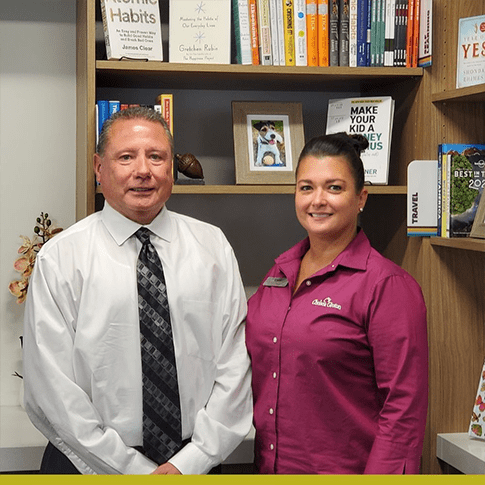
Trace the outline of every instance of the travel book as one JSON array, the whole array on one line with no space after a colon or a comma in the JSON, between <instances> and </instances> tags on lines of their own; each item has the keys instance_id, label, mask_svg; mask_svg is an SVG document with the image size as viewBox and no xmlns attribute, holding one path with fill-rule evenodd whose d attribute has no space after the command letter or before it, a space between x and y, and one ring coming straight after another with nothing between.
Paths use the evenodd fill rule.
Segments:
<instances>
[{"instance_id":1,"label":"travel book","mask_svg":"<svg viewBox=\"0 0 485 485\"><path fill-rule=\"evenodd\" d=\"M231 50L231 0L206 0L202 2L198 0L170 0L169 39L169 61L173 63L230 64Z\"/></svg>"},{"instance_id":2,"label":"travel book","mask_svg":"<svg viewBox=\"0 0 485 485\"><path fill-rule=\"evenodd\" d=\"M438 161L441 190L441 210L437 217L441 220L441 237L469 237L480 201L485 188L485 144L441 144L438 148Z\"/></svg>"},{"instance_id":3,"label":"travel book","mask_svg":"<svg viewBox=\"0 0 485 485\"><path fill-rule=\"evenodd\" d=\"M390 151L394 113L394 100L388 96L381 97L361 97L329 100L326 133L346 132L350 134L361 134L369 140L369 147L361 155L365 171L365 181L374 185L388 185Z\"/></svg>"},{"instance_id":4,"label":"travel book","mask_svg":"<svg viewBox=\"0 0 485 485\"><path fill-rule=\"evenodd\" d=\"M161 25L159 4L158 0L142 3L127 3L114 0L100 0L106 51L108 60L131 59L162 61L163 59Z\"/></svg>"},{"instance_id":5,"label":"travel book","mask_svg":"<svg viewBox=\"0 0 485 485\"><path fill-rule=\"evenodd\" d=\"M483 47L485 40L485 15L475 16L476 17L463 18L459 20L458 40L457 61L457 69L456 88L460 88L485 83L485 50Z\"/></svg>"}]
</instances>

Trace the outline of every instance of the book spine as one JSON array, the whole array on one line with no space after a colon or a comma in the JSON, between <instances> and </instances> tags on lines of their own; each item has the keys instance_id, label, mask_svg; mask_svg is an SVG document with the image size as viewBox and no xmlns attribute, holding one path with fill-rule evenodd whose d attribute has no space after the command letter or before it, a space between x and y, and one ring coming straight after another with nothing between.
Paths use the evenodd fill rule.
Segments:
<instances>
[{"instance_id":1,"label":"book spine","mask_svg":"<svg viewBox=\"0 0 485 485\"><path fill-rule=\"evenodd\" d=\"M378 64L377 59L377 22L378 0L372 0L371 25L371 29L370 52L371 56L370 61L370 66L375 68Z\"/></svg>"},{"instance_id":2,"label":"book spine","mask_svg":"<svg viewBox=\"0 0 485 485\"><path fill-rule=\"evenodd\" d=\"M295 0L294 6L295 8L295 66L307 66L307 49L306 14L306 0Z\"/></svg>"},{"instance_id":3,"label":"book spine","mask_svg":"<svg viewBox=\"0 0 485 485\"><path fill-rule=\"evenodd\" d=\"M279 0L283 2L284 12L284 28L285 50L285 66L295 66L295 34L294 7L293 0Z\"/></svg>"},{"instance_id":4,"label":"book spine","mask_svg":"<svg viewBox=\"0 0 485 485\"><path fill-rule=\"evenodd\" d=\"M419 67L427 67L432 65L432 0L421 0L420 19L418 64Z\"/></svg>"},{"instance_id":5,"label":"book spine","mask_svg":"<svg viewBox=\"0 0 485 485\"><path fill-rule=\"evenodd\" d=\"M338 35L339 53L339 66L349 66L349 0L340 0L339 9L339 31Z\"/></svg>"},{"instance_id":6,"label":"book spine","mask_svg":"<svg viewBox=\"0 0 485 485\"><path fill-rule=\"evenodd\" d=\"M419 44L419 40L420 18L421 0L415 0L414 9L414 16L413 37L412 60L411 64L413 68L418 66Z\"/></svg>"},{"instance_id":7,"label":"book spine","mask_svg":"<svg viewBox=\"0 0 485 485\"><path fill-rule=\"evenodd\" d=\"M270 0L269 3L270 32L271 36L271 43L272 65L280 65L279 44L278 32L278 28L277 21L278 23L277 3L281 3L277 0Z\"/></svg>"},{"instance_id":8,"label":"book spine","mask_svg":"<svg viewBox=\"0 0 485 485\"><path fill-rule=\"evenodd\" d=\"M260 65L272 65L271 42L271 34L269 0L258 0L257 9L259 39L260 59Z\"/></svg>"},{"instance_id":9,"label":"book spine","mask_svg":"<svg viewBox=\"0 0 485 485\"><path fill-rule=\"evenodd\" d=\"M329 0L330 4L329 19L329 52L330 66L339 66L339 0Z\"/></svg>"},{"instance_id":10,"label":"book spine","mask_svg":"<svg viewBox=\"0 0 485 485\"><path fill-rule=\"evenodd\" d=\"M395 8L396 4L396 0L386 0L386 6L385 29L386 34L385 37L385 49L384 66L390 67L394 65L394 54L395 32L395 15L396 13Z\"/></svg>"},{"instance_id":11,"label":"book spine","mask_svg":"<svg viewBox=\"0 0 485 485\"><path fill-rule=\"evenodd\" d=\"M441 235L442 213L442 185L443 181L442 170L442 154L441 145L438 145L437 170L437 236L440 237Z\"/></svg>"},{"instance_id":12,"label":"book spine","mask_svg":"<svg viewBox=\"0 0 485 485\"><path fill-rule=\"evenodd\" d=\"M381 67L384 65L384 57L385 35L385 12L386 0L379 0L378 9L378 34L377 43L378 41L377 58L378 66Z\"/></svg>"},{"instance_id":13,"label":"book spine","mask_svg":"<svg viewBox=\"0 0 485 485\"><path fill-rule=\"evenodd\" d=\"M318 65L322 67L328 67L330 64L330 43L329 34L330 30L329 17L329 1L333 0L318 0L317 8L318 7L317 31L318 39Z\"/></svg>"},{"instance_id":14,"label":"book spine","mask_svg":"<svg viewBox=\"0 0 485 485\"><path fill-rule=\"evenodd\" d=\"M349 0L349 67L357 67L357 41L358 19L357 6L358 0Z\"/></svg>"},{"instance_id":15,"label":"book spine","mask_svg":"<svg viewBox=\"0 0 485 485\"><path fill-rule=\"evenodd\" d=\"M110 117L115 113L120 110L121 103L117 100L109 100L108 105L109 118Z\"/></svg>"},{"instance_id":16,"label":"book spine","mask_svg":"<svg viewBox=\"0 0 485 485\"><path fill-rule=\"evenodd\" d=\"M236 53L237 63L243 65L251 65L252 63L251 45L249 19L249 9L248 0L233 0L234 24L236 47Z\"/></svg>"},{"instance_id":17,"label":"book spine","mask_svg":"<svg viewBox=\"0 0 485 485\"><path fill-rule=\"evenodd\" d=\"M105 44L107 59L109 60L113 59L110 39L107 20L106 8L106 4L107 0L100 0L101 13L102 17L103 29Z\"/></svg>"},{"instance_id":18,"label":"book spine","mask_svg":"<svg viewBox=\"0 0 485 485\"><path fill-rule=\"evenodd\" d=\"M97 132L97 141L99 140L99 136L102 130L103 125L105 121L109 118L110 115L109 110L109 101L107 100L98 100L97 103L97 109L98 113L97 122L98 127Z\"/></svg>"},{"instance_id":19,"label":"book spine","mask_svg":"<svg viewBox=\"0 0 485 485\"><path fill-rule=\"evenodd\" d=\"M156 97L156 102L161 108L161 113L169 128L173 136L173 94L161 94Z\"/></svg>"},{"instance_id":20,"label":"book spine","mask_svg":"<svg viewBox=\"0 0 485 485\"><path fill-rule=\"evenodd\" d=\"M283 9L284 3L280 0L276 0L277 24L278 39L279 59L279 65L284 66L286 65L285 45L284 22L284 7Z\"/></svg>"},{"instance_id":21,"label":"book spine","mask_svg":"<svg viewBox=\"0 0 485 485\"><path fill-rule=\"evenodd\" d=\"M412 67L413 47L413 38L414 20L413 22L414 16L414 6L415 0L408 0L407 20L406 41L406 46L405 48L406 52L405 57L406 55L405 67Z\"/></svg>"},{"instance_id":22,"label":"book spine","mask_svg":"<svg viewBox=\"0 0 485 485\"><path fill-rule=\"evenodd\" d=\"M252 65L260 65L259 46L258 20L257 11L257 0L248 0L249 8L250 35L251 43Z\"/></svg>"},{"instance_id":23,"label":"book spine","mask_svg":"<svg viewBox=\"0 0 485 485\"><path fill-rule=\"evenodd\" d=\"M306 0L306 22L307 44L307 62L308 66L318 66L318 45L317 16L317 0Z\"/></svg>"},{"instance_id":24,"label":"book spine","mask_svg":"<svg viewBox=\"0 0 485 485\"><path fill-rule=\"evenodd\" d=\"M371 45L372 23L372 12L373 4L375 0L368 0L367 5L367 26L366 49L366 65L369 66L371 65Z\"/></svg>"},{"instance_id":25,"label":"book spine","mask_svg":"<svg viewBox=\"0 0 485 485\"><path fill-rule=\"evenodd\" d=\"M368 0L358 0L357 3L357 67L365 67L367 63L366 60L366 50L367 28L367 6Z\"/></svg>"}]
</instances>

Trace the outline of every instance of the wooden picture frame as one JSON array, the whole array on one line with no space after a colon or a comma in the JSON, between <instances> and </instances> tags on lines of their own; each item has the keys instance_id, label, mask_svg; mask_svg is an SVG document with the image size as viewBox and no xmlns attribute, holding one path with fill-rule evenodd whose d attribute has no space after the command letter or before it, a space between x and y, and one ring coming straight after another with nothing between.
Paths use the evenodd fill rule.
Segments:
<instances>
[{"instance_id":1,"label":"wooden picture frame","mask_svg":"<svg viewBox=\"0 0 485 485\"><path fill-rule=\"evenodd\" d=\"M485 189L483 189L479 204L477 210L472 227L470 234L470 237L479 238L485 238Z\"/></svg>"},{"instance_id":2,"label":"wooden picture frame","mask_svg":"<svg viewBox=\"0 0 485 485\"><path fill-rule=\"evenodd\" d=\"M243 102L233 101L232 105L235 161L236 184L252 184L256 185L273 184L295 184L295 170L299 155L304 145L304 135L302 111L302 103L294 102L281 103L275 102Z\"/></svg>"}]
</instances>

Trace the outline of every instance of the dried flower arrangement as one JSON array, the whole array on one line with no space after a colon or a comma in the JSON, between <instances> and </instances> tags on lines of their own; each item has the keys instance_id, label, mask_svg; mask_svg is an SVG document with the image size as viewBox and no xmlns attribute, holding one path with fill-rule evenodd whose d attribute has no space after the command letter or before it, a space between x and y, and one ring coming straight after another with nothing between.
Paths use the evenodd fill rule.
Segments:
<instances>
[{"instance_id":1,"label":"dried flower arrangement","mask_svg":"<svg viewBox=\"0 0 485 485\"><path fill-rule=\"evenodd\" d=\"M37 254L44 244L55 235L62 231L62 228L56 228L52 227L52 223L47 213L40 212L40 216L36 220L36 224L34 228L34 235L32 240L25 236L20 236L23 242L17 252L22 255L14 261L14 269L21 274L21 279L12 281L9 285L9 290L11 294L17 298L17 304L23 303L26 299L29 280L33 270Z\"/></svg>"}]
</instances>

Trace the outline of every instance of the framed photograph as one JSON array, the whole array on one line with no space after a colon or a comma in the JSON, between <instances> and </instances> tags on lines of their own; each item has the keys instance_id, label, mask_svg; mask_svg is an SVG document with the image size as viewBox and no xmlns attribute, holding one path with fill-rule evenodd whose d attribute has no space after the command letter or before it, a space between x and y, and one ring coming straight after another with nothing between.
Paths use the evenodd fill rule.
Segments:
<instances>
[{"instance_id":1,"label":"framed photograph","mask_svg":"<svg viewBox=\"0 0 485 485\"><path fill-rule=\"evenodd\" d=\"M295 171L298 157L304 145L304 135L301 103L253 102L232 102L236 184L295 184Z\"/></svg>"},{"instance_id":2,"label":"framed photograph","mask_svg":"<svg viewBox=\"0 0 485 485\"><path fill-rule=\"evenodd\" d=\"M470 234L470 237L481 238L485 238L485 188L482 193L473 224Z\"/></svg>"}]
</instances>

